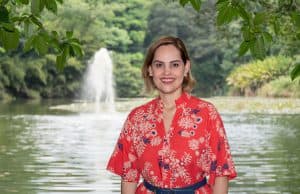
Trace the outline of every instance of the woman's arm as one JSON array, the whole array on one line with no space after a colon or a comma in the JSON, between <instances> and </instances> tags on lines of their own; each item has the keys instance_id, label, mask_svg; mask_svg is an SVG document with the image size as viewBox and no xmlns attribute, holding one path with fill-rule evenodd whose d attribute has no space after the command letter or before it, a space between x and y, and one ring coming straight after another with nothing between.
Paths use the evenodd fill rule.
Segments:
<instances>
[{"instance_id":1,"label":"woman's arm","mask_svg":"<svg viewBox=\"0 0 300 194\"><path fill-rule=\"evenodd\" d=\"M216 177L215 180L215 184L213 186L213 194L227 194L228 192L228 177L226 176L222 176L224 177Z\"/></svg>"},{"instance_id":2,"label":"woman's arm","mask_svg":"<svg viewBox=\"0 0 300 194\"><path fill-rule=\"evenodd\" d=\"M137 187L137 183L133 182L127 182L122 180L121 183L121 194L135 194L136 189Z\"/></svg>"}]
</instances>

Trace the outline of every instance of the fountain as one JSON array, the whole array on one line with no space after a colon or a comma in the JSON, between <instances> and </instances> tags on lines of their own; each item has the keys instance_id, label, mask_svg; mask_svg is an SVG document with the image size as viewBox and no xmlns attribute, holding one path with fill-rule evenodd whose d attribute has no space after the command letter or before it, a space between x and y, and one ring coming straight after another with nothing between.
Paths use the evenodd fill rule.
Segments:
<instances>
[{"instance_id":1,"label":"fountain","mask_svg":"<svg viewBox=\"0 0 300 194\"><path fill-rule=\"evenodd\" d=\"M88 67L85 75L84 76L84 83L81 96L84 102L93 103L95 112L114 112L115 109L114 102L113 75L113 70L112 61L109 52L106 48L102 48L96 52L93 57L88 63Z\"/></svg>"},{"instance_id":2,"label":"fountain","mask_svg":"<svg viewBox=\"0 0 300 194\"><path fill-rule=\"evenodd\" d=\"M102 48L96 52L92 58L88 63L87 71L84 75L84 79L82 88L81 92L81 96L80 100L76 100L75 103L64 105L59 105L50 107L50 109L57 109L66 110L74 112L87 112L100 113L115 112L114 94L113 79L113 66L111 58L109 52L106 48Z\"/></svg>"}]
</instances>

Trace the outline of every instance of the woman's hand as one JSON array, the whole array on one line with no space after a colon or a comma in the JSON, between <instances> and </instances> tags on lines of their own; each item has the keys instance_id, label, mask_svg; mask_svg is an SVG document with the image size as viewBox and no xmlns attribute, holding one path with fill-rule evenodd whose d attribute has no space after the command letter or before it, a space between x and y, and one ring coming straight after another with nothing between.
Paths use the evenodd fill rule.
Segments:
<instances>
[{"instance_id":1,"label":"woman's hand","mask_svg":"<svg viewBox=\"0 0 300 194\"><path fill-rule=\"evenodd\" d=\"M136 189L137 187L137 183L133 182L127 182L122 180L121 183L121 194L135 194Z\"/></svg>"},{"instance_id":2,"label":"woman's hand","mask_svg":"<svg viewBox=\"0 0 300 194\"><path fill-rule=\"evenodd\" d=\"M228 177L226 176L222 176L224 177L216 177L215 180L215 184L213 186L213 194L227 194L228 192Z\"/></svg>"}]
</instances>

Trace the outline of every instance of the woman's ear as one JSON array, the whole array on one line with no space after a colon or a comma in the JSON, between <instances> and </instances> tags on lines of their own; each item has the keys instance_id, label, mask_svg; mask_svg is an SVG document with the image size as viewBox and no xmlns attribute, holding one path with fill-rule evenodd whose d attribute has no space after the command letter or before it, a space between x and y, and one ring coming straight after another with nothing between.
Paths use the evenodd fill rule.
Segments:
<instances>
[{"instance_id":1,"label":"woman's ear","mask_svg":"<svg viewBox=\"0 0 300 194\"><path fill-rule=\"evenodd\" d=\"M149 76L152 77L153 75L153 71L150 65L148 68Z\"/></svg>"},{"instance_id":2,"label":"woman's ear","mask_svg":"<svg viewBox=\"0 0 300 194\"><path fill-rule=\"evenodd\" d=\"M187 76L187 75L190 71L191 65L190 66L190 62L188 59L185 64L185 65L184 69L185 67L184 71L184 75Z\"/></svg>"},{"instance_id":3,"label":"woman's ear","mask_svg":"<svg viewBox=\"0 0 300 194\"><path fill-rule=\"evenodd\" d=\"M153 76L153 72L151 66L149 66L148 69L149 76L152 77Z\"/></svg>"}]
</instances>

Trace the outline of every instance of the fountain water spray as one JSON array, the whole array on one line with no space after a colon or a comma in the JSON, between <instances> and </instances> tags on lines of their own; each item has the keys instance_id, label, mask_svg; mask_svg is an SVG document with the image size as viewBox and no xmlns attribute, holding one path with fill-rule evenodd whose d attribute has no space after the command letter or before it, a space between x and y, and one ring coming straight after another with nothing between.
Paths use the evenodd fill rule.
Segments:
<instances>
[{"instance_id":1,"label":"fountain water spray","mask_svg":"<svg viewBox=\"0 0 300 194\"><path fill-rule=\"evenodd\" d=\"M106 48L102 48L96 52L91 60L89 61L87 71L85 75L84 84L82 92L82 96L83 100L94 103L96 112L101 112L108 111L112 112L115 110L114 101L113 75L113 64L109 52Z\"/></svg>"}]
</instances>

